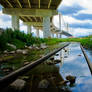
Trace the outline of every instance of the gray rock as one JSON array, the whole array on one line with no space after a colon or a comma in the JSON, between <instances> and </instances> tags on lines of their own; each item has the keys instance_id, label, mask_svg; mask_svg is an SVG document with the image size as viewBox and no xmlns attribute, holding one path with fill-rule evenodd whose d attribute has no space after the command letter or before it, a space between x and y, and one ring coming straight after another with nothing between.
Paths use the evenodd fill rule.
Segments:
<instances>
[{"instance_id":1,"label":"gray rock","mask_svg":"<svg viewBox=\"0 0 92 92\"><path fill-rule=\"evenodd\" d=\"M66 79L70 81L70 84L74 84L76 79L76 77L74 76L69 75L65 77L67 78Z\"/></svg>"},{"instance_id":2,"label":"gray rock","mask_svg":"<svg viewBox=\"0 0 92 92\"><path fill-rule=\"evenodd\" d=\"M8 43L7 44L7 45L15 49L16 49L16 46L12 44Z\"/></svg>"},{"instance_id":3,"label":"gray rock","mask_svg":"<svg viewBox=\"0 0 92 92\"><path fill-rule=\"evenodd\" d=\"M2 53L7 54L8 54L8 51L6 50Z\"/></svg>"},{"instance_id":4,"label":"gray rock","mask_svg":"<svg viewBox=\"0 0 92 92\"><path fill-rule=\"evenodd\" d=\"M20 49L16 50L16 53L22 53L22 51L23 50Z\"/></svg>"},{"instance_id":5,"label":"gray rock","mask_svg":"<svg viewBox=\"0 0 92 92\"><path fill-rule=\"evenodd\" d=\"M19 79L15 80L12 84L9 85L12 87L17 90L22 90L24 87L26 83L27 82L21 79Z\"/></svg>"},{"instance_id":6,"label":"gray rock","mask_svg":"<svg viewBox=\"0 0 92 92\"><path fill-rule=\"evenodd\" d=\"M29 45L28 49L32 49L34 47L30 46Z\"/></svg>"},{"instance_id":7,"label":"gray rock","mask_svg":"<svg viewBox=\"0 0 92 92\"><path fill-rule=\"evenodd\" d=\"M50 83L49 84L48 80L45 79L41 81L40 82L38 86L38 88L48 88L48 87Z\"/></svg>"},{"instance_id":8,"label":"gray rock","mask_svg":"<svg viewBox=\"0 0 92 92\"><path fill-rule=\"evenodd\" d=\"M24 62L24 66L25 65L29 64L29 62Z\"/></svg>"},{"instance_id":9,"label":"gray rock","mask_svg":"<svg viewBox=\"0 0 92 92\"><path fill-rule=\"evenodd\" d=\"M16 51L12 51L8 53L13 54L16 53L14 52Z\"/></svg>"},{"instance_id":10,"label":"gray rock","mask_svg":"<svg viewBox=\"0 0 92 92\"><path fill-rule=\"evenodd\" d=\"M48 47L44 44L41 44L40 48L42 49L46 49Z\"/></svg>"},{"instance_id":11,"label":"gray rock","mask_svg":"<svg viewBox=\"0 0 92 92\"><path fill-rule=\"evenodd\" d=\"M19 49L15 51L17 52L15 53L20 53L25 55L26 54L28 53L28 50L23 50Z\"/></svg>"}]
</instances>

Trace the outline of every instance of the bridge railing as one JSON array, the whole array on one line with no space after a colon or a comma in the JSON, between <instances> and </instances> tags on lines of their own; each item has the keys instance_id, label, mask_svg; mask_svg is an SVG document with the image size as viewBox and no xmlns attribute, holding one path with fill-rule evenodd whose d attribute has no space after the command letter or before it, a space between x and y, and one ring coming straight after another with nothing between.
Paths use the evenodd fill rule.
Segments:
<instances>
[{"instance_id":1,"label":"bridge railing","mask_svg":"<svg viewBox=\"0 0 92 92\"><path fill-rule=\"evenodd\" d=\"M35 67L45 61L53 55L55 54L62 49L69 45L71 43L67 43L63 44L63 46L50 53L43 57L25 66L11 73L0 79L0 89L2 89L6 87L11 83L16 80L19 76L21 76Z\"/></svg>"}]
</instances>

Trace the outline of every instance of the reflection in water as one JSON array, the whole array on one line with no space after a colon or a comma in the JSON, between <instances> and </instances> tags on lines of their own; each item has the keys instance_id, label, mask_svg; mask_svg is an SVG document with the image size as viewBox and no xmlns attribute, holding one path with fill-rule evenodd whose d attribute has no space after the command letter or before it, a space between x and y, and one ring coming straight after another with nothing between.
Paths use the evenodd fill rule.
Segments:
<instances>
[{"instance_id":1,"label":"reflection in water","mask_svg":"<svg viewBox=\"0 0 92 92\"><path fill-rule=\"evenodd\" d=\"M72 92L91 92L92 88L92 81L91 74L89 70L88 66L84 57L81 51L80 46L78 43L74 43L70 44L67 48L71 48L69 50L69 55L68 53L67 56L68 57L63 59L64 65L63 63L62 68L60 64L55 65L58 66L60 66L59 69L60 67L59 71L61 75L62 73L62 75L65 80L65 77L69 75L76 76L76 78L77 76L76 83L75 87L71 87ZM66 54L64 53L63 53L65 57Z\"/></svg>"},{"instance_id":2,"label":"reflection in water","mask_svg":"<svg viewBox=\"0 0 92 92\"><path fill-rule=\"evenodd\" d=\"M31 71L26 74L25 76L29 76L29 79L28 79L24 89L23 88L22 92L91 92L92 88L92 81L91 74L89 70L88 66L84 57L81 51L80 47L78 43L73 43L69 45L69 46L57 53L56 54L54 57L54 60L59 60L62 62L55 64L56 63L49 65L46 63L48 62L44 63L43 63L36 67ZM68 82L66 85L66 76L68 76L69 75L76 76L76 81L75 85L70 85ZM13 91L13 90L11 91L4 91L7 92L13 92ZM15 91L14 92L18 92L19 91ZM53 57L52 58L53 60Z\"/></svg>"}]
</instances>

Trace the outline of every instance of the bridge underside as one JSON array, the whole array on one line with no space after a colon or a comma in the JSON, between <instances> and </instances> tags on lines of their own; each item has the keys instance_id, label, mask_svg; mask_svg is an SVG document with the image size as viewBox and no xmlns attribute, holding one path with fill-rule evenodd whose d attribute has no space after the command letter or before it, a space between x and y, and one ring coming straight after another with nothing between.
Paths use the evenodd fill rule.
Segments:
<instances>
[{"instance_id":1,"label":"bridge underside","mask_svg":"<svg viewBox=\"0 0 92 92\"><path fill-rule=\"evenodd\" d=\"M52 16L56 15L57 14L58 14L56 10L57 9L59 5L62 0L56 0L58 1L54 0L0 0L0 4L4 7L3 9L3 13L8 14L12 16L12 25L13 29L19 29L19 19L21 19L26 26L27 24L28 32L29 34L31 31L31 26L34 26L37 30L37 35L39 32L38 33L39 29L42 29L43 31L44 38L46 38L50 37L51 33L49 32L52 32L53 34L54 30L52 24L51 26L52 22ZM55 27L55 31L58 32L58 31ZM68 34L67 34L68 37L70 35ZM66 33L62 33L64 34L66 35Z\"/></svg>"}]
</instances>

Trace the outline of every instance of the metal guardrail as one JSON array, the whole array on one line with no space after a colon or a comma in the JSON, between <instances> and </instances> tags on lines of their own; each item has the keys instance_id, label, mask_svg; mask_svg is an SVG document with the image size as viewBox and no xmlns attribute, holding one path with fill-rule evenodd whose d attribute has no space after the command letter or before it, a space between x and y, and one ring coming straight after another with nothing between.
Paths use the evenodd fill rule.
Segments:
<instances>
[{"instance_id":1,"label":"metal guardrail","mask_svg":"<svg viewBox=\"0 0 92 92\"><path fill-rule=\"evenodd\" d=\"M92 66L91 62L85 52L82 45L80 45L80 47L83 53L86 60L91 73L92 76Z\"/></svg>"},{"instance_id":2,"label":"metal guardrail","mask_svg":"<svg viewBox=\"0 0 92 92\"><path fill-rule=\"evenodd\" d=\"M11 83L19 77L17 76L20 76L24 74L29 71L35 67L49 58L56 53L70 44L71 43L66 43L68 44L64 44L64 46L60 47L62 48L56 49L56 50L41 58L23 67L11 73L0 79L0 89L2 89L6 87Z\"/></svg>"}]
</instances>

